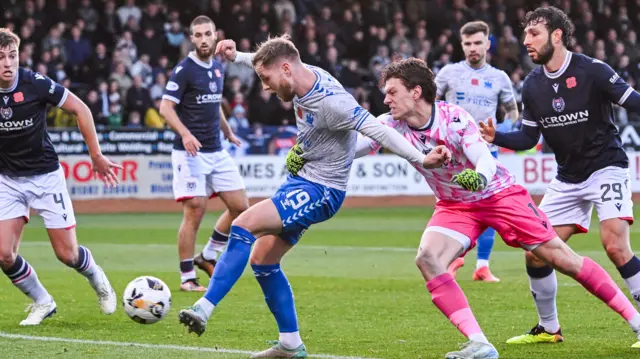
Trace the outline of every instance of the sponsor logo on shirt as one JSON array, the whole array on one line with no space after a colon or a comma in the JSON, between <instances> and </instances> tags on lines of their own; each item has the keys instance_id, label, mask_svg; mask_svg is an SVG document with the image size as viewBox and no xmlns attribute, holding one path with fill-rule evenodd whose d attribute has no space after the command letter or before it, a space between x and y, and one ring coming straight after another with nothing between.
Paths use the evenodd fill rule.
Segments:
<instances>
[{"instance_id":1,"label":"sponsor logo on shirt","mask_svg":"<svg viewBox=\"0 0 640 359\"><path fill-rule=\"evenodd\" d=\"M169 91L175 91L179 89L179 85L175 82L173 81L169 81L166 86L166 89Z\"/></svg>"}]
</instances>

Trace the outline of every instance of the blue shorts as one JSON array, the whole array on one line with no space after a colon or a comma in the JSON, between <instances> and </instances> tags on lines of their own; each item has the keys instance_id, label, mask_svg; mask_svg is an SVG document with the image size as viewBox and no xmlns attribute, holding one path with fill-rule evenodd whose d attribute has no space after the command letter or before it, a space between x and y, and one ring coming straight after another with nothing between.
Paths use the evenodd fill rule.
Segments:
<instances>
[{"instance_id":1,"label":"blue shorts","mask_svg":"<svg viewBox=\"0 0 640 359\"><path fill-rule=\"evenodd\" d=\"M271 198L277 209L282 221L283 227L280 237L291 244L296 244L299 240L304 232L312 225L327 220L335 215L341 206L346 195L346 192L328 187L309 181L298 176L292 176L290 174L285 182Z\"/></svg>"}]
</instances>

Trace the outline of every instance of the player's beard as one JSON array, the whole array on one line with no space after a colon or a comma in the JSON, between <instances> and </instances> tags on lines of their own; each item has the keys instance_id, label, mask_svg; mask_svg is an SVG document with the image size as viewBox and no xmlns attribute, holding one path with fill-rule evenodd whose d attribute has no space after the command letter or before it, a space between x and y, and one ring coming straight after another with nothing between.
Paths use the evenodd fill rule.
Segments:
<instances>
[{"instance_id":1,"label":"player's beard","mask_svg":"<svg viewBox=\"0 0 640 359\"><path fill-rule=\"evenodd\" d=\"M549 62L552 58L554 54L554 48L551 41L550 36L548 40L542 47L539 51L536 51L537 55L537 59L531 58L534 63L539 65L543 65Z\"/></svg>"},{"instance_id":2,"label":"player's beard","mask_svg":"<svg viewBox=\"0 0 640 359\"><path fill-rule=\"evenodd\" d=\"M292 101L295 95L293 91L293 86L285 80L281 80L279 84L279 88L276 92L277 96L284 102L288 102Z\"/></svg>"},{"instance_id":3,"label":"player's beard","mask_svg":"<svg viewBox=\"0 0 640 359\"><path fill-rule=\"evenodd\" d=\"M467 59L470 64L473 65L477 65L481 63L484 59L484 57L478 54L474 54L473 56L469 56Z\"/></svg>"},{"instance_id":4,"label":"player's beard","mask_svg":"<svg viewBox=\"0 0 640 359\"><path fill-rule=\"evenodd\" d=\"M201 47L196 48L196 53L199 59L208 59L212 56L213 50L214 49L210 46L205 49L199 48Z\"/></svg>"}]
</instances>

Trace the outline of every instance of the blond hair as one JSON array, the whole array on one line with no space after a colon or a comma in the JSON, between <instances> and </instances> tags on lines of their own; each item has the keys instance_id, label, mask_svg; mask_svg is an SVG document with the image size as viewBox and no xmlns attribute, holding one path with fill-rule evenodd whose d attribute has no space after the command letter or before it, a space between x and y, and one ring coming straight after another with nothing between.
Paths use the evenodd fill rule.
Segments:
<instances>
[{"instance_id":1,"label":"blond hair","mask_svg":"<svg viewBox=\"0 0 640 359\"><path fill-rule=\"evenodd\" d=\"M300 56L299 52L291 40L290 36L287 34L274 37L270 37L265 41L258 45L252 63L254 67L258 64L262 64L262 66L267 66L272 64L277 60L281 58L286 58L292 60L296 60L300 61Z\"/></svg>"}]
</instances>

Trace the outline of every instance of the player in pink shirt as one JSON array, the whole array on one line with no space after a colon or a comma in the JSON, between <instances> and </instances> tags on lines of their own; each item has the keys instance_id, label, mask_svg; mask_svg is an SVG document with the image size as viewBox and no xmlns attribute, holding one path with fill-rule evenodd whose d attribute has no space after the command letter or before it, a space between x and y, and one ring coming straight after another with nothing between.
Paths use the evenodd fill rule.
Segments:
<instances>
[{"instance_id":1,"label":"player in pink shirt","mask_svg":"<svg viewBox=\"0 0 640 359\"><path fill-rule=\"evenodd\" d=\"M415 261L425 280L433 302L469 341L458 351L447 353L446 358L471 358L478 359L499 358L498 352L484 335L471 310L464 294L447 268L451 262L475 246L478 236L488 227L494 228L508 245L529 250L557 270L573 278L624 318L640 339L640 315L604 269L589 258L578 255L557 236L544 213L537 208L527 191L515 183L514 178L491 154L481 138L475 122L466 111L455 105L435 100L436 86L433 73L422 60L412 58L390 64L383 70L381 81L385 84L386 96L384 101L391 109L390 113L379 117L383 122L397 130L418 149L426 153L439 146L445 146L451 153L451 160L440 168L427 170L415 167L425 178L437 197L435 211L422 237ZM359 137L356 156L361 157L379 147L376 143L366 137Z\"/></svg>"}]
</instances>

